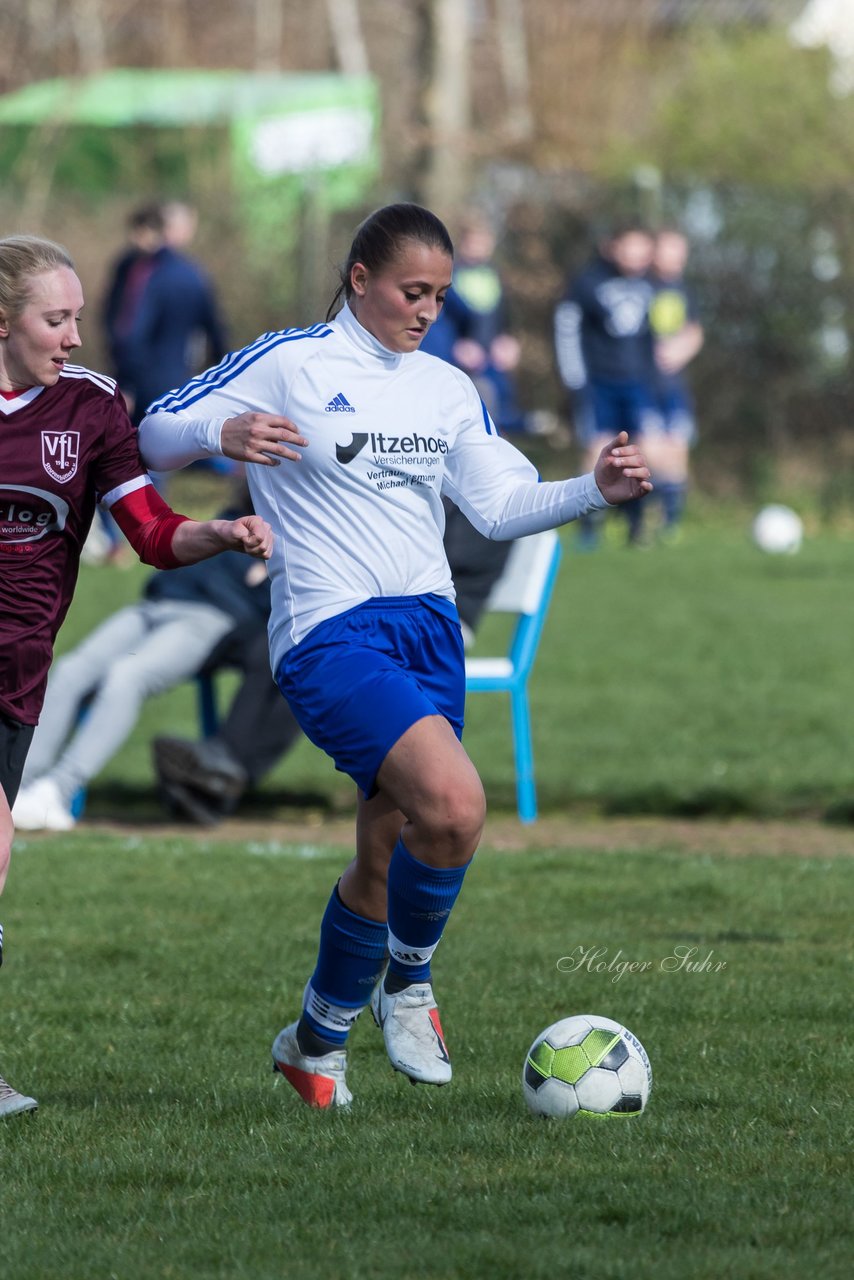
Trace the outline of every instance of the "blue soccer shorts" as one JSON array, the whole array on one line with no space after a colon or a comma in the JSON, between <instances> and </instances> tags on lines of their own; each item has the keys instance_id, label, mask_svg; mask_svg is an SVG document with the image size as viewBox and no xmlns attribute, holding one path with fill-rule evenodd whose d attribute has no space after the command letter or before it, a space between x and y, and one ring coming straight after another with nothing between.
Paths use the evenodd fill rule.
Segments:
<instances>
[{"instance_id":1,"label":"blue soccer shorts","mask_svg":"<svg viewBox=\"0 0 854 1280\"><path fill-rule=\"evenodd\" d=\"M450 724L458 738L462 737L465 695L465 664L461 628L453 603L439 596L377 597L317 625L305 639L283 656L275 679L306 736L332 758L337 769L349 775L367 798L376 793L376 776L388 752L412 724L427 716L442 715Z\"/></svg>"},{"instance_id":2,"label":"blue soccer shorts","mask_svg":"<svg viewBox=\"0 0 854 1280\"><path fill-rule=\"evenodd\" d=\"M660 429L660 417L651 389L639 382L619 382L602 379L591 379L582 392L577 395L575 407L575 428L578 442L586 447L595 444L601 436L613 437L625 430L631 441L637 441L644 433Z\"/></svg>"}]
</instances>

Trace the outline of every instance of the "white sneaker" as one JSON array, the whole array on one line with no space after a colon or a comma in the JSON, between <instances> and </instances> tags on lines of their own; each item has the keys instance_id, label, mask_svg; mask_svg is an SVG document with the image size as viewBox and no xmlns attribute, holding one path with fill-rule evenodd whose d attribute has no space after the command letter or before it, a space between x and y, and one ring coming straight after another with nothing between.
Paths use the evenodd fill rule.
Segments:
<instances>
[{"instance_id":1,"label":"white sneaker","mask_svg":"<svg viewBox=\"0 0 854 1280\"><path fill-rule=\"evenodd\" d=\"M273 1043L272 1052L274 1070L280 1072L292 1085L309 1106L320 1109L349 1106L352 1102L352 1095L346 1084L346 1049L341 1049L318 1057L308 1057L301 1053L296 1034L298 1023L294 1022L280 1031Z\"/></svg>"},{"instance_id":2,"label":"white sneaker","mask_svg":"<svg viewBox=\"0 0 854 1280\"><path fill-rule=\"evenodd\" d=\"M371 1009L376 1023L382 1029L387 1053L395 1069L408 1076L412 1083L446 1084L451 1080L452 1068L440 1022L439 1013L430 983L412 984L396 994L386 993L382 979L374 990L371 1002Z\"/></svg>"},{"instance_id":3,"label":"white sneaker","mask_svg":"<svg viewBox=\"0 0 854 1280\"><path fill-rule=\"evenodd\" d=\"M76 821L68 806L64 801L57 785L48 775L37 780L19 792L12 809L13 820L18 830L31 831L39 830L62 831L69 831L76 825Z\"/></svg>"},{"instance_id":4,"label":"white sneaker","mask_svg":"<svg viewBox=\"0 0 854 1280\"><path fill-rule=\"evenodd\" d=\"M38 1102L33 1098L23 1095L15 1090L0 1076L0 1118L7 1117L20 1113L37 1110Z\"/></svg>"}]
</instances>

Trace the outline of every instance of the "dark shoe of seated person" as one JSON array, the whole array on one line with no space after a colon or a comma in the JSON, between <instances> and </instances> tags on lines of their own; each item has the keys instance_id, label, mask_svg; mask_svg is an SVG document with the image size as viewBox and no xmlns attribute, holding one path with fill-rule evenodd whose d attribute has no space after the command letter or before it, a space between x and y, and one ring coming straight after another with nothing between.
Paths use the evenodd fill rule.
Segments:
<instances>
[{"instance_id":1,"label":"dark shoe of seated person","mask_svg":"<svg viewBox=\"0 0 854 1280\"><path fill-rule=\"evenodd\" d=\"M223 742L215 737L196 741L181 738L161 736L153 740L154 767L161 785L175 785L203 793L202 797L215 803L217 809L230 811L245 791L249 782L248 773Z\"/></svg>"}]
</instances>

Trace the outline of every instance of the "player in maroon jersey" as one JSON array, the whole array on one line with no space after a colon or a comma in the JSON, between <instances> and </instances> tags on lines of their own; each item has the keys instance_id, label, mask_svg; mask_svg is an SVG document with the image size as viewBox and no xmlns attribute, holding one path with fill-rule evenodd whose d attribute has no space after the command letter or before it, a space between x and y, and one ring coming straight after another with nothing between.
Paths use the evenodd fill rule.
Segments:
<instances>
[{"instance_id":1,"label":"player in maroon jersey","mask_svg":"<svg viewBox=\"0 0 854 1280\"><path fill-rule=\"evenodd\" d=\"M76 582L80 554L98 501L108 509L142 560L161 569L192 563L229 549L266 559L273 548L270 527L257 516L197 523L173 512L159 496L146 473L122 397L111 379L70 363L71 353L81 345L78 328L84 296L71 259L63 247L27 235L0 239L0 892L8 870L13 832L11 813L31 735L39 716L56 635L66 615ZM0 1079L0 1117L36 1108L36 1100L21 1095Z\"/></svg>"}]
</instances>

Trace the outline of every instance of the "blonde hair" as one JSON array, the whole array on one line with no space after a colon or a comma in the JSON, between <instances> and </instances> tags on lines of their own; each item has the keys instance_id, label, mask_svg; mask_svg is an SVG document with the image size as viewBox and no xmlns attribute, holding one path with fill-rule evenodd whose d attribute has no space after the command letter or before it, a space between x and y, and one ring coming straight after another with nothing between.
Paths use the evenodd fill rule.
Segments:
<instances>
[{"instance_id":1,"label":"blonde hair","mask_svg":"<svg viewBox=\"0 0 854 1280\"><path fill-rule=\"evenodd\" d=\"M7 321L17 317L28 302L30 279L35 276L62 267L74 268L74 262L66 249L57 243L31 235L18 235L0 239L0 315Z\"/></svg>"}]
</instances>

